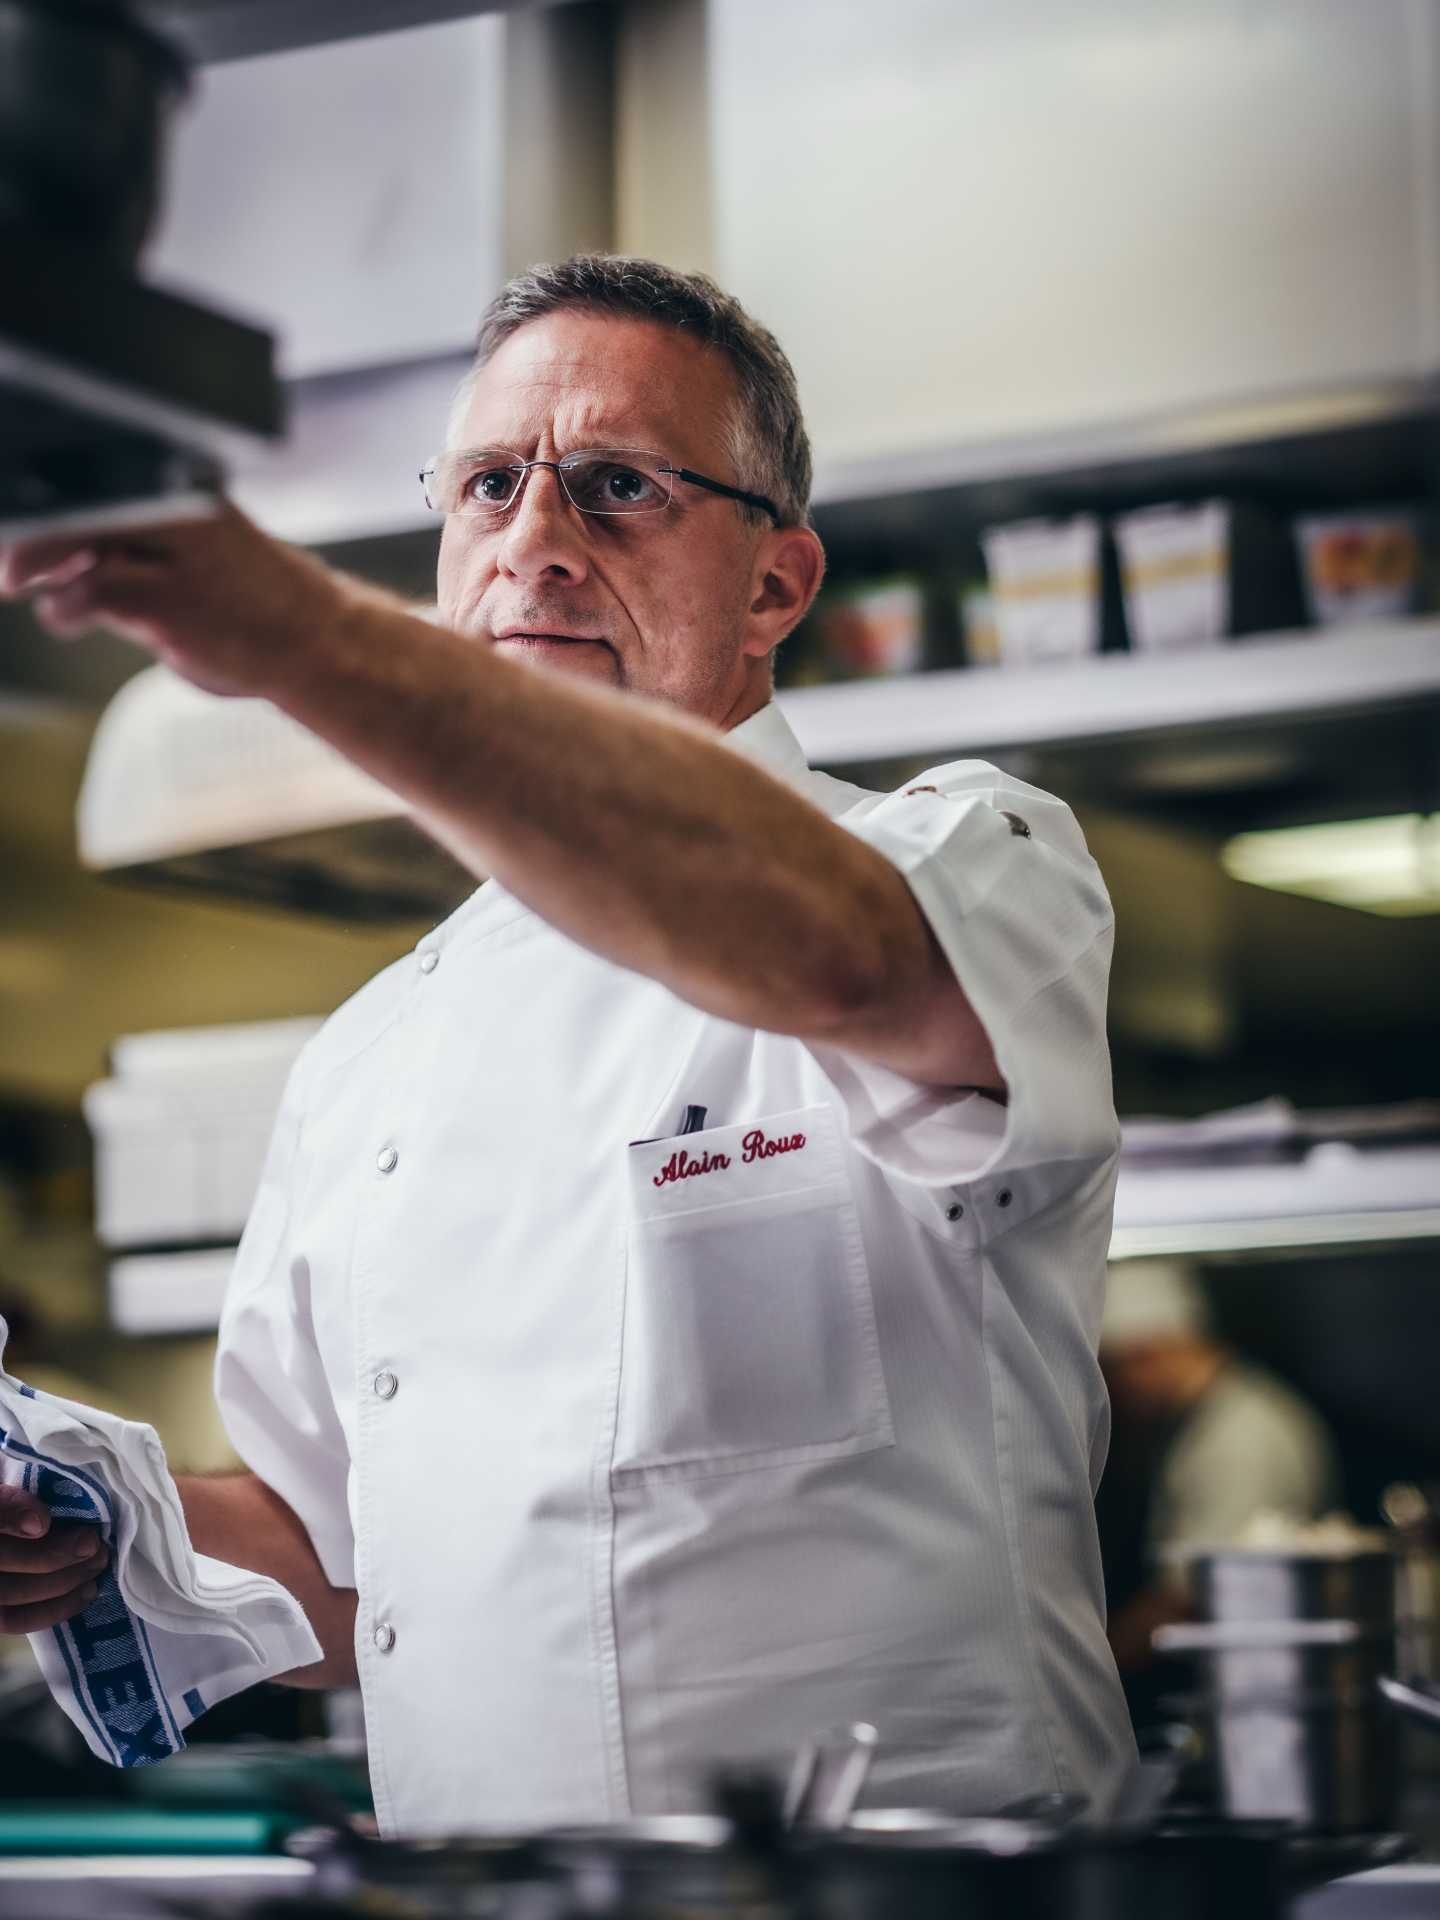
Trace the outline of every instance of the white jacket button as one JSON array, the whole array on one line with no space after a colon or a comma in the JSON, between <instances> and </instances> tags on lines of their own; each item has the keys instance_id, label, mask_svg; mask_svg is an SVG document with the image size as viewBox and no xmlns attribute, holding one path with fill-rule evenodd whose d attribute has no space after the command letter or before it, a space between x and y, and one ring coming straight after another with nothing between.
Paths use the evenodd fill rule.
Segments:
<instances>
[{"instance_id":1,"label":"white jacket button","mask_svg":"<svg viewBox=\"0 0 1440 1920\"><path fill-rule=\"evenodd\" d=\"M381 1622L375 1626L372 1637L374 1645L379 1652L384 1653L391 1651L395 1643L396 1635L393 1626L387 1622Z\"/></svg>"},{"instance_id":2,"label":"white jacket button","mask_svg":"<svg viewBox=\"0 0 1440 1920\"><path fill-rule=\"evenodd\" d=\"M380 1172L388 1174L398 1165L398 1152L391 1146L386 1146L378 1153L376 1163Z\"/></svg>"},{"instance_id":3,"label":"white jacket button","mask_svg":"<svg viewBox=\"0 0 1440 1920\"><path fill-rule=\"evenodd\" d=\"M387 1369L379 1372L373 1377L372 1388L375 1395L382 1400L388 1400L394 1396L398 1387L398 1376L392 1371Z\"/></svg>"},{"instance_id":4,"label":"white jacket button","mask_svg":"<svg viewBox=\"0 0 1440 1920\"><path fill-rule=\"evenodd\" d=\"M421 972L428 975L434 971L439 962L439 952L434 949L426 949L419 954L419 964Z\"/></svg>"}]
</instances>

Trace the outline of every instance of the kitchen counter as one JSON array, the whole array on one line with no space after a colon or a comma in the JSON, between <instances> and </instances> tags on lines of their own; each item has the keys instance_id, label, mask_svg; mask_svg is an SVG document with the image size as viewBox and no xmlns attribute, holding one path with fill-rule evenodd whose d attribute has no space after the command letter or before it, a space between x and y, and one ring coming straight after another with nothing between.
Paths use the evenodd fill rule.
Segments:
<instances>
[{"instance_id":1,"label":"kitchen counter","mask_svg":"<svg viewBox=\"0 0 1440 1920\"><path fill-rule=\"evenodd\" d=\"M156 1920L167 1899L202 1904L293 1897L300 1905L315 1876L309 1862L271 1856L112 1856L0 1858L0 1920Z\"/></svg>"}]
</instances>

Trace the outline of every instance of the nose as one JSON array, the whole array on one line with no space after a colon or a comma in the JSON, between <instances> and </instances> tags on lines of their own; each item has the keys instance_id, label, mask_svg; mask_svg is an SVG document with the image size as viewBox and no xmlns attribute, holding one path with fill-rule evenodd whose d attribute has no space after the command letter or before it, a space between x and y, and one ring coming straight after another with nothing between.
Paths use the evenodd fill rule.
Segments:
<instances>
[{"instance_id":1,"label":"nose","mask_svg":"<svg viewBox=\"0 0 1440 1920\"><path fill-rule=\"evenodd\" d=\"M519 581L557 580L574 585L582 582L588 572L588 556L578 511L572 507L562 488L559 474L548 467L534 467L527 473L519 499L503 533L498 560L500 571Z\"/></svg>"}]
</instances>

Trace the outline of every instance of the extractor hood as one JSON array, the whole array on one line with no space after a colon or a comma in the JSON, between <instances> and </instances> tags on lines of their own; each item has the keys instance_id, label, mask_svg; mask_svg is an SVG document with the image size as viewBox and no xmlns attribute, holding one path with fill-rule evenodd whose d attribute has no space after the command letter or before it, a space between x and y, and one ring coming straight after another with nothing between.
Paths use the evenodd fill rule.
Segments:
<instances>
[{"instance_id":1,"label":"extractor hood","mask_svg":"<svg viewBox=\"0 0 1440 1920\"><path fill-rule=\"evenodd\" d=\"M164 667L155 665L129 680L104 711L94 736L78 804L78 848L84 865L116 878L227 895L353 921L445 917L474 887L477 881L421 829L398 798L265 700L223 698L202 692Z\"/></svg>"},{"instance_id":2,"label":"extractor hood","mask_svg":"<svg viewBox=\"0 0 1440 1920\"><path fill-rule=\"evenodd\" d=\"M279 434L283 409L269 333L150 286L136 275L136 262L160 205L165 139L172 114L189 89L186 61L117 0L0 0L0 416L0 539L78 525L104 527L208 507L227 465Z\"/></svg>"}]
</instances>

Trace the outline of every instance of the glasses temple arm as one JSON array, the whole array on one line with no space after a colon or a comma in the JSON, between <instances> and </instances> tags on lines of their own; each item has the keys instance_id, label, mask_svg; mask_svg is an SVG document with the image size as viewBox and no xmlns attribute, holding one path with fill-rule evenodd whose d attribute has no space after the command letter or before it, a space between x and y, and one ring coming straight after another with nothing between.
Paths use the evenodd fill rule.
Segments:
<instances>
[{"instance_id":1,"label":"glasses temple arm","mask_svg":"<svg viewBox=\"0 0 1440 1920\"><path fill-rule=\"evenodd\" d=\"M685 467L667 469L685 482L699 486L719 495L737 500L765 511L779 526L781 517L777 507L768 497L718 482Z\"/></svg>"}]
</instances>

